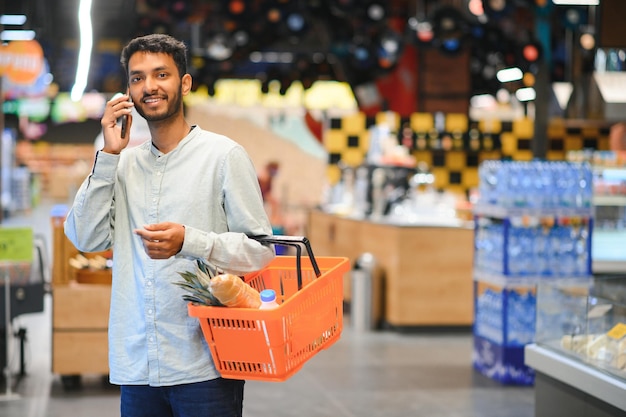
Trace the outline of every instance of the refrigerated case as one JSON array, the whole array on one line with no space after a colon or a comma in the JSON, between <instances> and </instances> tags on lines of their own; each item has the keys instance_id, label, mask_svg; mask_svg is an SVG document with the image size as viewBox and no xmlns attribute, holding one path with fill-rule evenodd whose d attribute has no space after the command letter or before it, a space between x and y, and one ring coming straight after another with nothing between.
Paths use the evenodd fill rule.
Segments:
<instances>
[{"instance_id":1,"label":"refrigerated case","mask_svg":"<svg viewBox=\"0 0 626 417\"><path fill-rule=\"evenodd\" d=\"M525 346L525 363L535 370L535 417L622 416L626 414L626 325L626 279L606 276L596 276L592 282L575 280L541 282L537 289L537 313L535 343Z\"/></svg>"}]
</instances>

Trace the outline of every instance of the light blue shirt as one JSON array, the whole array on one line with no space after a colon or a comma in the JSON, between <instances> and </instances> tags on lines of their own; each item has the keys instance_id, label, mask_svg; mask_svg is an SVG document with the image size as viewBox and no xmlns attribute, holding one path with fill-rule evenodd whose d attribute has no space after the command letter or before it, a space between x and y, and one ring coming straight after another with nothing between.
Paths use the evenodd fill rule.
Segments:
<instances>
[{"instance_id":1,"label":"light blue shirt","mask_svg":"<svg viewBox=\"0 0 626 417\"><path fill-rule=\"evenodd\" d=\"M166 154L161 153L148 141L137 147L125 149L119 156L98 151L92 172L80 187L65 222L65 234L80 251L91 252L114 248L111 306L108 326L110 381L115 384L145 384L163 386L204 381L218 376L197 318L189 317L186 302L181 298L186 291L172 283L182 280L178 272L195 271L195 259L203 258L224 271L239 275L260 269L274 258L273 248L258 243L246 235L271 235L272 229L263 205L255 169L245 150L229 138L194 127L175 149ZM132 233L134 229L165 221L180 223L185 226L184 244L179 254L166 260L152 260L145 253L140 237Z\"/></svg>"}]
</instances>

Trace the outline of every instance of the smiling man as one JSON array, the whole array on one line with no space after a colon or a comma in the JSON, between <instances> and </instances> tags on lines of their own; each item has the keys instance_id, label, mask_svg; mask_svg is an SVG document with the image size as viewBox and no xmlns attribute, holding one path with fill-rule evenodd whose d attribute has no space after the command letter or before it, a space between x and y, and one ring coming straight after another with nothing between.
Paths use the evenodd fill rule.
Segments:
<instances>
[{"instance_id":1,"label":"smiling man","mask_svg":"<svg viewBox=\"0 0 626 417\"><path fill-rule=\"evenodd\" d=\"M182 297L184 290L173 283L179 280L179 271L194 270L197 259L203 259L223 271L239 275L260 269L275 257L273 248L261 244L247 236L269 236L272 230L264 208L255 169L245 150L231 139L188 124L183 114L183 97L191 90L192 80L186 69L187 51L183 43L167 35L155 34L133 39L122 51L121 62L128 77L128 93L113 98L107 104L101 121L104 145L97 153L93 170L80 187L65 223L65 233L80 251L91 252L114 248L112 293L109 321L109 362L111 383L121 385L121 417L236 417L242 415L244 382L221 378L216 370L197 320L188 316L186 303ZM129 128L132 124L132 107L147 121L151 138L138 146L128 147L130 135L123 136L118 120L126 116Z\"/></svg>"}]
</instances>

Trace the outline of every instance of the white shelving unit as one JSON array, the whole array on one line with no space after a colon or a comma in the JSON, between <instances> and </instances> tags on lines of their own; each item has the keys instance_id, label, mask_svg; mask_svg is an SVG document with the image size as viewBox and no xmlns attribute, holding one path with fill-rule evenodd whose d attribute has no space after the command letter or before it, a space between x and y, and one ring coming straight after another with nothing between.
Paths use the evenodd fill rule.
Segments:
<instances>
[{"instance_id":1,"label":"white shelving unit","mask_svg":"<svg viewBox=\"0 0 626 417\"><path fill-rule=\"evenodd\" d=\"M594 171L594 191L593 202L596 219L593 232L592 270L594 274L619 274L626 273L626 167L603 167L595 166ZM615 187L614 191L619 192L620 183L624 185L623 193L609 193L609 187ZM611 216L605 220L602 216Z\"/></svg>"}]
</instances>

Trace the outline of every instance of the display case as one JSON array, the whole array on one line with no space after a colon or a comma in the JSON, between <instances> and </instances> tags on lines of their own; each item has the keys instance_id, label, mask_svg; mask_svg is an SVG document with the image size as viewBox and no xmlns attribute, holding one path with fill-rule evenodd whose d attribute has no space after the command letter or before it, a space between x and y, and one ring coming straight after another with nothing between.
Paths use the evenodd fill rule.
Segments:
<instances>
[{"instance_id":1,"label":"display case","mask_svg":"<svg viewBox=\"0 0 626 417\"><path fill-rule=\"evenodd\" d=\"M578 360L626 381L626 297L617 296L616 290L623 292L626 288L626 280L603 278L592 281L566 280L539 282L537 292L537 315L535 340L537 344Z\"/></svg>"},{"instance_id":2,"label":"display case","mask_svg":"<svg viewBox=\"0 0 626 417\"><path fill-rule=\"evenodd\" d=\"M535 412L536 417L617 416L623 416L626 409L626 314L626 278L613 275L596 276L591 280L544 280L537 285L537 311L535 343L525 346L525 364L535 370Z\"/></svg>"}]
</instances>

